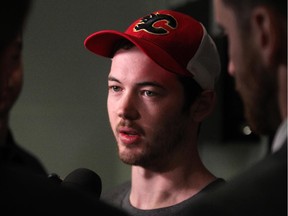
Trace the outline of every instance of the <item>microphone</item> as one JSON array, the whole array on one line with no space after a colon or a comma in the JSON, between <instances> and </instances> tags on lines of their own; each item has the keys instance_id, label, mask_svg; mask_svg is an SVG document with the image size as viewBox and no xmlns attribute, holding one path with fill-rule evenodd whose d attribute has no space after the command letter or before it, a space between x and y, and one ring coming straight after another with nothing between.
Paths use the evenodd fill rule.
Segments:
<instances>
[{"instance_id":1,"label":"microphone","mask_svg":"<svg viewBox=\"0 0 288 216\"><path fill-rule=\"evenodd\" d=\"M62 181L61 179L57 174L53 173L48 176L48 178L57 183L60 183L62 186L78 190L79 191L87 193L98 199L99 199L102 191L102 183L101 179L98 174L86 168L79 168L68 174Z\"/></svg>"}]
</instances>

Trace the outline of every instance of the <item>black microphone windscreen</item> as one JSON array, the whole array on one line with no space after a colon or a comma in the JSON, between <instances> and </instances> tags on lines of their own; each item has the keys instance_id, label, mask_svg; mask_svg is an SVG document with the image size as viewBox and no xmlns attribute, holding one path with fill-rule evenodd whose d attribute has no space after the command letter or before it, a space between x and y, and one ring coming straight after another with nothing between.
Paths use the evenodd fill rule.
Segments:
<instances>
[{"instance_id":1,"label":"black microphone windscreen","mask_svg":"<svg viewBox=\"0 0 288 216\"><path fill-rule=\"evenodd\" d=\"M52 173L48 175L48 179L49 179L53 182L58 183L56 184L61 184L62 182L62 180L59 175L55 173Z\"/></svg>"},{"instance_id":2,"label":"black microphone windscreen","mask_svg":"<svg viewBox=\"0 0 288 216\"><path fill-rule=\"evenodd\" d=\"M92 194L95 198L95 195L99 200L102 190L102 183L101 179L98 174L97 174L91 170L84 168L78 168L66 176L62 182L62 186L73 188L79 190L83 192Z\"/></svg>"}]
</instances>

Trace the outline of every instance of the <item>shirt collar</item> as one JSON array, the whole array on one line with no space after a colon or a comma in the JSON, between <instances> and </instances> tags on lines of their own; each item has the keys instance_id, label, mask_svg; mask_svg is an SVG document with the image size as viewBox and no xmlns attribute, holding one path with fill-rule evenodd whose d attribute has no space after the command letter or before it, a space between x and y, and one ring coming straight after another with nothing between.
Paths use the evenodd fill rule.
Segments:
<instances>
[{"instance_id":1,"label":"shirt collar","mask_svg":"<svg viewBox=\"0 0 288 216\"><path fill-rule=\"evenodd\" d=\"M277 130L275 136L273 140L272 147L272 151L273 153L280 149L284 143L287 138L287 117L281 124Z\"/></svg>"}]
</instances>

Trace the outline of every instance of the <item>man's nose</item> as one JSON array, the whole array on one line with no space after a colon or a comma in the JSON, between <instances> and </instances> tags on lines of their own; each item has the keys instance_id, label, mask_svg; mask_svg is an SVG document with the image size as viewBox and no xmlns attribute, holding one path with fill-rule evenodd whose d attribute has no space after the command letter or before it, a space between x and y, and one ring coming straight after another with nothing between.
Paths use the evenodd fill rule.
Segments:
<instances>
[{"instance_id":1,"label":"man's nose","mask_svg":"<svg viewBox=\"0 0 288 216\"><path fill-rule=\"evenodd\" d=\"M122 96L122 97L118 102L119 104L117 114L118 112L118 116L124 119L134 120L138 118L139 117L138 104L137 100L137 96L133 95L133 93L127 93Z\"/></svg>"}]
</instances>

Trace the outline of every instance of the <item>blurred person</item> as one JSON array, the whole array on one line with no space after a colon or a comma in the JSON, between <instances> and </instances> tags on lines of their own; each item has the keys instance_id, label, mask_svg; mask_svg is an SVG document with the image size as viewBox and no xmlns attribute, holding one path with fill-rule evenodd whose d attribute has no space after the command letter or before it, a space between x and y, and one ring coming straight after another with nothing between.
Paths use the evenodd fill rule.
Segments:
<instances>
[{"instance_id":1,"label":"blurred person","mask_svg":"<svg viewBox=\"0 0 288 216\"><path fill-rule=\"evenodd\" d=\"M111 58L112 62L108 78L108 92L107 105L110 124L118 146L118 156L126 164L131 165L131 181L125 182L114 189L102 195L101 199L125 210L132 215L178 215L181 210L187 208L199 194L207 193L225 182L222 178L217 177L208 170L202 162L198 152L198 137L201 123L209 116L214 109L216 101L215 85L220 73L220 61L218 52L213 41L202 24L190 16L171 10L159 10L138 19L130 25L124 33L112 30L105 30L93 33L86 38L84 44L88 50L98 55Z\"/></svg>"},{"instance_id":2,"label":"blurred person","mask_svg":"<svg viewBox=\"0 0 288 216\"><path fill-rule=\"evenodd\" d=\"M287 0L213 0L215 20L223 30L228 40L228 52L229 56L228 73L235 78L235 87L243 100L245 116L253 132L264 136L273 137L271 148L269 154L244 172L240 174L223 186L218 188L215 192L201 198L193 203L185 215L205 216L210 215L218 215L241 216L245 215L262 216L268 215L287 216Z\"/></svg>"},{"instance_id":3,"label":"blurred person","mask_svg":"<svg viewBox=\"0 0 288 216\"><path fill-rule=\"evenodd\" d=\"M22 40L24 20L26 15L26 11L29 10L28 1L21 1L14 6L14 1L10 3L5 3L5 5L1 7L0 17L1 26L0 47L1 63L0 68L1 72L0 81L0 159L1 163L6 163L14 166L18 166L29 171L42 175L47 175L46 170L38 158L34 155L16 143L9 125L9 119L11 111L21 91L23 82L23 73L22 50L23 44Z\"/></svg>"},{"instance_id":4,"label":"blurred person","mask_svg":"<svg viewBox=\"0 0 288 216\"><path fill-rule=\"evenodd\" d=\"M22 62L22 37L27 17L32 6L32 1L28 0L9 0L1 3L0 12L1 19L0 50L0 135L1 139L0 158L0 193L1 201L0 203L1 215L16 215L27 214L31 215L54 214L73 214L86 215L90 214L97 215L125 216L127 214L122 211L96 199L86 191L71 187L66 187L49 179L37 158L19 147L13 141L11 133L9 130L9 114L11 109L21 90L23 73Z\"/></svg>"}]
</instances>

